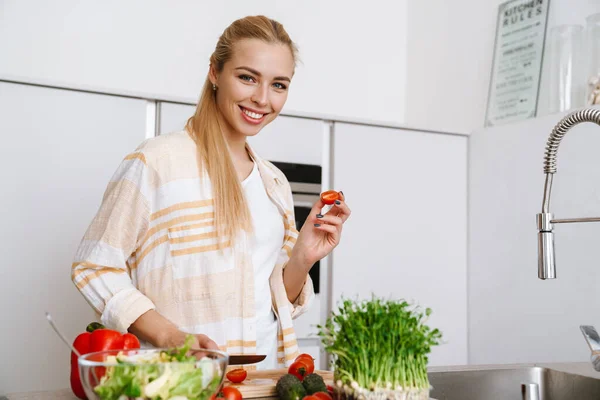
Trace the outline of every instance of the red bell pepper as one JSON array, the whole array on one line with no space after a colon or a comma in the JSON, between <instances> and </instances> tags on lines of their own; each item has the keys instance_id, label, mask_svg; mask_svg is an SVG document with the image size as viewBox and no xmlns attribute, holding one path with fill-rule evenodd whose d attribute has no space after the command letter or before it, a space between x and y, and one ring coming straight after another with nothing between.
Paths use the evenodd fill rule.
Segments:
<instances>
[{"instance_id":1,"label":"red bell pepper","mask_svg":"<svg viewBox=\"0 0 600 400\"><path fill-rule=\"evenodd\" d=\"M118 331L107 329L100 323L94 322L88 325L85 332L78 335L73 343L73 347L82 355L94 352L109 350L123 350L140 348L140 343L137 337L130 333L122 334ZM87 400L82 384L79 373L78 364L78 356L73 352L71 352L71 369L70 382L73 393L79 398L83 400Z\"/></svg>"}]
</instances>

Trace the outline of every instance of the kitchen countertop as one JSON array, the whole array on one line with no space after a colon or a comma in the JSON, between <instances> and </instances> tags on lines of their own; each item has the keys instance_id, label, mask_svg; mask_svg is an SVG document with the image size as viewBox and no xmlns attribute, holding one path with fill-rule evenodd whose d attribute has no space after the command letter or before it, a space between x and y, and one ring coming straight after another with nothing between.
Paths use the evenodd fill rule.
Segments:
<instances>
[{"instance_id":1,"label":"kitchen countertop","mask_svg":"<svg viewBox=\"0 0 600 400\"><path fill-rule=\"evenodd\" d=\"M540 363L518 364L484 365L450 366L430 367L428 371L433 372L460 371L471 370L496 369L506 369L535 366L593 378L600 379L600 372L595 371L590 362L573 362L569 363ZM11 400L79 400L72 393L70 389L61 389L57 390L14 393L6 395L6 399ZM0 400L4 400L4 398L0 396Z\"/></svg>"}]
</instances>

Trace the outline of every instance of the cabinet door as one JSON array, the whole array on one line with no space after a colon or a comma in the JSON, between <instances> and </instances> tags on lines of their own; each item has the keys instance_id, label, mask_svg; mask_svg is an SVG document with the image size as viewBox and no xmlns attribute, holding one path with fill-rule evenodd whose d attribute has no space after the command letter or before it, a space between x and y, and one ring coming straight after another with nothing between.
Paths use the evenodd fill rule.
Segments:
<instances>
[{"instance_id":1,"label":"cabinet door","mask_svg":"<svg viewBox=\"0 0 600 400\"><path fill-rule=\"evenodd\" d=\"M96 316L70 280L70 271L76 249L99 206L108 182L123 158L145 139L146 101L0 82L0 131L5 135L0 149L0 172L4 188L0 201L0 208L4 210L0 237L3 247L0 274L0 303L2 307L3 342L15 345L3 345L0 363L0 389L8 392L47 390L68 387L70 351L48 326L44 312L49 311L68 340L73 340Z\"/></svg>"},{"instance_id":2,"label":"cabinet door","mask_svg":"<svg viewBox=\"0 0 600 400\"><path fill-rule=\"evenodd\" d=\"M467 364L467 292L466 288L467 214L467 139L463 137L406 130L345 124L335 124L333 151L333 180L336 190L342 190L352 211L352 216L345 224L341 244L333 251L332 291L333 310L342 295L347 298L369 298L371 293L385 297L402 298L433 310L428 324L443 331L445 344L434 348L430 360L431 365Z\"/></svg>"}]
</instances>

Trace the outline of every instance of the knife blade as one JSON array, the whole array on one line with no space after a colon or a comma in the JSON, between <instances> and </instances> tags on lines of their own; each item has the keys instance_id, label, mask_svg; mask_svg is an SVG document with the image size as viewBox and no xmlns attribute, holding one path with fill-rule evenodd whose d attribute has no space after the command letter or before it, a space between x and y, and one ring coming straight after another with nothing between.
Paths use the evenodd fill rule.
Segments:
<instances>
[{"instance_id":1,"label":"knife blade","mask_svg":"<svg viewBox=\"0 0 600 400\"><path fill-rule=\"evenodd\" d=\"M267 355L229 355L229 365L237 365L252 364L257 363L265 359Z\"/></svg>"}]
</instances>

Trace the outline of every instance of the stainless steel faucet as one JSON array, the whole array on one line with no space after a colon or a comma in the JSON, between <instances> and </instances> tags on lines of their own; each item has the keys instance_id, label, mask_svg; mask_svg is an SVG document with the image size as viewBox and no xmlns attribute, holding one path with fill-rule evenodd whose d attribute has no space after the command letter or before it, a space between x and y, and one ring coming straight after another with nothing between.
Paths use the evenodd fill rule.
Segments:
<instances>
[{"instance_id":1,"label":"stainless steel faucet","mask_svg":"<svg viewBox=\"0 0 600 400\"><path fill-rule=\"evenodd\" d=\"M546 175L544 189L542 212L537 215L538 237L538 277L543 280L556 278L556 273L553 230L554 224L565 223L592 222L600 222L600 217L588 218L554 219L554 215L549 211L549 207L553 175L556 173L556 162L558 147L565 134L574 126L582 122L593 122L600 125L600 110L591 108L574 112L564 117L554 128L551 133L547 142L544 159L544 171Z\"/></svg>"}]
</instances>

